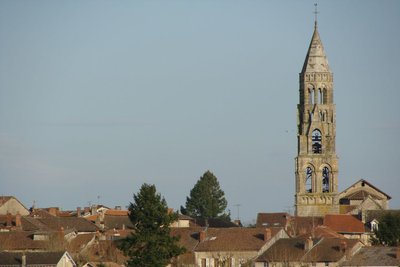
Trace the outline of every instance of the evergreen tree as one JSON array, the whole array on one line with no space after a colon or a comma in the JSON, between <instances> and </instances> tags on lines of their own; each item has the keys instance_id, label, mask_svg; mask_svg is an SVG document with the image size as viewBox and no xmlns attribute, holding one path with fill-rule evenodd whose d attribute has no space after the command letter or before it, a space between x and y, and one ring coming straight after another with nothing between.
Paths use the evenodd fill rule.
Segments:
<instances>
[{"instance_id":1,"label":"evergreen tree","mask_svg":"<svg viewBox=\"0 0 400 267\"><path fill-rule=\"evenodd\" d=\"M224 193L220 188L219 182L214 174L207 170L203 175L197 182L193 188L190 192L190 197L187 197L186 202L186 207L181 207L181 212L186 215L197 218L209 219L210 218L218 218L226 220L230 220L229 213L224 213L227 206L227 201L225 198Z\"/></svg>"},{"instance_id":2,"label":"evergreen tree","mask_svg":"<svg viewBox=\"0 0 400 267\"><path fill-rule=\"evenodd\" d=\"M382 219L379 223L378 225L378 229L374 231L375 235L375 236L372 240L373 244L379 244L389 246L400 246L400 215L392 213L388 212L390 213L385 214Z\"/></svg>"},{"instance_id":3,"label":"evergreen tree","mask_svg":"<svg viewBox=\"0 0 400 267\"><path fill-rule=\"evenodd\" d=\"M154 185L143 184L138 194L134 195L134 203L131 203L129 209L129 217L134 227L131 235L121 241L119 247L129 258L126 265L130 267L136 266L145 267L164 267L169 264L172 258L183 253L184 249L177 244L178 238L170 236L170 224L177 219L177 214L169 212L166 201L157 193Z\"/></svg>"}]
</instances>

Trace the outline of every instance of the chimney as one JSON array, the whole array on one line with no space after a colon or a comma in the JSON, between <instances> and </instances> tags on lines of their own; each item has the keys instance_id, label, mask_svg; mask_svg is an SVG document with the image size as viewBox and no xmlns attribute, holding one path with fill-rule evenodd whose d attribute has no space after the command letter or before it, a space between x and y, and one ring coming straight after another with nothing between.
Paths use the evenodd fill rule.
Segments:
<instances>
[{"instance_id":1,"label":"chimney","mask_svg":"<svg viewBox=\"0 0 400 267\"><path fill-rule=\"evenodd\" d=\"M26 267L26 256L24 253L21 258L21 265L22 267Z\"/></svg>"},{"instance_id":2,"label":"chimney","mask_svg":"<svg viewBox=\"0 0 400 267\"><path fill-rule=\"evenodd\" d=\"M121 210L121 206L115 206L115 210Z\"/></svg>"},{"instance_id":3,"label":"chimney","mask_svg":"<svg viewBox=\"0 0 400 267\"><path fill-rule=\"evenodd\" d=\"M305 242L304 246L304 250L308 251L309 250L313 247L313 241L311 237L310 237L306 239Z\"/></svg>"},{"instance_id":4,"label":"chimney","mask_svg":"<svg viewBox=\"0 0 400 267\"><path fill-rule=\"evenodd\" d=\"M7 227L11 227L12 225L12 217L11 213L8 212L7 214L6 221L6 225Z\"/></svg>"},{"instance_id":5,"label":"chimney","mask_svg":"<svg viewBox=\"0 0 400 267\"><path fill-rule=\"evenodd\" d=\"M242 227L242 224L240 220L238 219L236 220L234 220L233 223L240 227Z\"/></svg>"},{"instance_id":6,"label":"chimney","mask_svg":"<svg viewBox=\"0 0 400 267\"><path fill-rule=\"evenodd\" d=\"M264 234L264 241L270 240L272 235L271 233L271 229L270 228L266 228Z\"/></svg>"},{"instance_id":7,"label":"chimney","mask_svg":"<svg viewBox=\"0 0 400 267\"><path fill-rule=\"evenodd\" d=\"M55 207L51 207L51 209L50 207L48 211L51 215L56 216L57 216L57 209L59 209Z\"/></svg>"},{"instance_id":8,"label":"chimney","mask_svg":"<svg viewBox=\"0 0 400 267\"><path fill-rule=\"evenodd\" d=\"M341 241L340 244L340 249L342 252L346 252L347 248L347 243L345 241Z\"/></svg>"},{"instance_id":9,"label":"chimney","mask_svg":"<svg viewBox=\"0 0 400 267\"><path fill-rule=\"evenodd\" d=\"M84 215L88 214L89 212L90 214L90 207L84 207Z\"/></svg>"},{"instance_id":10,"label":"chimney","mask_svg":"<svg viewBox=\"0 0 400 267\"><path fill-rule=\"evenodd\" d=\"M203 230L199 232L199 241L202 242L205 240L206 236L206 232L207 231Z\"/></svg>"},{"instance_id":11,"label":"chimney","mask_svg":"<svg viewBox=\"0 0 400 267\"><path fill-rule=\"evenodd\" d=\"M81 217L81 207L77 207L77 217Z\"/></svg>"},{"instance_id":12,"label":"chimney","mask_svg":"<svg viewBox=\"0 0 400 267\"><path fill-rule=\"evenodd\" d=\"M91 208L91 215L96 215L97 213L97 205L92 205Z\"/></svg>"},{"instance_id":13,"label":"chimney","mask_svg":"<svg viewBox=\"0 0 400 267\"><path fill-rule=\"evenodd\" d=\"M21 219L21 214L18 212L17 212L15 220L15 223L16 227L20 227L22 226Z\"/></svg>"},{"instance_id":14,"label":"chimney","mask_svg":"<svg viewBox=\"0 0 400 267\"><path fill-rule=\"evenodd\" d=\"M350 259L351 257L351 248L350 250L347 246L347 242L345 241L341 241L340 245L340 249L344 254L346 257L346 259Z\"/></svg>"}]
</instances>

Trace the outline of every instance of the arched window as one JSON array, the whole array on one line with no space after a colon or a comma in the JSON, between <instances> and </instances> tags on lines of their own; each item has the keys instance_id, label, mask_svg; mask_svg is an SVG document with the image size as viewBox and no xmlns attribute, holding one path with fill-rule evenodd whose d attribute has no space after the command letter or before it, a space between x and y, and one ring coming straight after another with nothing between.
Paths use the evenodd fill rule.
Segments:
<instances>
[{"instance_id":1,"label":"arched window","mask_svg":"<svg viewBox=\"0 0 400 267\"><path fill-rule=\"evenodd\" d=\"M312 152L315 154L321 154L322 152L322 137L321 132L317 129L315 129L312 133Z\"/></svg>"},{"instance_id":2,"label":"arched window","mask_svg":"<svg viewBox=\"0 0 400 267\"><path fill-rule=\"evenodd\" d=\"M325 193L330 191L330 172L328 167L324 167L322 173L322 191Z\"/></svg>"},{"instance_id":3,"label":"arched window","mask_svg":"<svg viewBox=\"0 0 400 267\"><path fill-rule=\"evenodd\" d=\"M310 88L309 91L309 104L314 104L314 93L315 93L313 88Z\"/></svg>"},{"instance_id":4,"label":"arched window","mask_svg":"<svg viewBox=\"0 0 400 267\"><path fill-rule=\"evenodd\" d=\"M311 193L312 191L312 181L313 171L311 167L307 167L306 170L306 171L305 188L306 192Z\"/></svg>"},{"instance_id":5,"label":"arched window","mask_svg":"<svg viewBox=\"0 0 400 267\"><path fill-rule=\"evenodd\" d=\"M323 90L323 104L327 104L328 102L327 90L325 87Z\"/></svg>"},{"instance_id":6,"label":"arched window","mask_svg":"<svg viewBox=\"0 0 400 267\"><path fill-rule=\"evenodd\" d=\"M319 88L318 91L318 100L319 102L317 103L322 104L323 104L323 94L321 88Z\"/></svg>"}]
</instances>

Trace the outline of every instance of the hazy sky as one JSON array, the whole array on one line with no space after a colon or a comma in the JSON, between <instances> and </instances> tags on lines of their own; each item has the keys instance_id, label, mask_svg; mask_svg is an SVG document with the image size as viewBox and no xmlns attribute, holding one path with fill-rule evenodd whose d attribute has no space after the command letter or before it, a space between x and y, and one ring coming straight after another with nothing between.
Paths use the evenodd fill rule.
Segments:
<instances>
[{"instance_id":1,"label":"hazy sky","mask_svg":"<svg viewBox=\"0 0 400 267\"><path fill-rule=\"evenodd\" d=\"M297 153L296 120L299 84L298 75L301 70L313 31L314 17L314 1L219 0L101 1L31 1L1 0L0 8L0 195L14 195L28 207L35 201L39 207L58 206L67 210L99 202L112 207L116 205L126 206L143 183L154 183L172 209L184 205L191 188L206 170L210 170L217 176L226 196L233 219L238 216L236 204L240 204L240 218L247 223L254 220L258 212L294 211L294 159ZM319 1L319 32L335 78L334 89L337 117L337 153L339 157L339 191L363 178L392 196L390 208L400 208L400 141L400 64L400 1L361 1Z\"/></svg>"}]
</instances>

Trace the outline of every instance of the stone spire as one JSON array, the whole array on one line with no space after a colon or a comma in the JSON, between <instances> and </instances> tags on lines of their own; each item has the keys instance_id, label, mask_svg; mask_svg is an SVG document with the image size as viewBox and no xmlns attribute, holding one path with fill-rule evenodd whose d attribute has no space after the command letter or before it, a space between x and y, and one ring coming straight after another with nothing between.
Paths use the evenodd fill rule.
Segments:
<instances>
[{"instance_id":1,"label":"stone spire","mask_svg":"<svg viewBox=\"0 0 400 267\"><path fill-rule=\"evenodd\" d=\"M315 21L314 31L308 51L305 60L301 73L303 74L307 72L330 72L330 70L327 58L324 51L323 45L318 32L317 26L317 22Z\"/></svg>"},{"instance_id":2,"label":"stone spire","mask_svg":"<svg viewBox=\"0 0 400 267\"><path fill-rule=\"evenodd\" d=\"M333 94L334 89L333 84L333 74L330 69L318 31L317 26L317 20L315 20L314 31L302 70L299 76L300 81L299 102L297 106L298 114L297 124L298 128L298 154L295 160L296 192L295 198L296 216L323 216L326 214L335 214L339 213L339 205L337 196L338 192L338 158L336 154L335 144L336 134L336 112Z\"/></svg>"}]
</instances>

